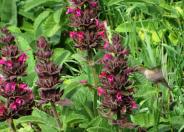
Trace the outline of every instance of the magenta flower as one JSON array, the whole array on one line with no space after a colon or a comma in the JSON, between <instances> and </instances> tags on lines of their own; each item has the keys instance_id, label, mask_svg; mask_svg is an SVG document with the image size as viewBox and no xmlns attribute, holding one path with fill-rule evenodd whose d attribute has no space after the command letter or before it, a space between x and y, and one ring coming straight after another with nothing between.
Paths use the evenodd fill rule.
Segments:
<instances>
[{"instance_id":1,"label":"magenta flower","mask_svg":"<svg viewBox=\"0 0 184 132\"><path fill-rule=\"evenodd\" d=\"M69 7L66 12L66 14L70 14L74 13L74 9L73 9Z\"/></svg>"},{"instance_id":2,"label":"magenta flower","mask_svg":"<svg viewBox=\"0 0 184 132\"><path fill-rule=\"evenodd\" d=\"M7 62L3 59L0 59L0 63L1 65L6 63Z\"/></svg>"},{"instance_id":3,"label":"magenta flower","mask_svg":"<svg viewBox=\"0 0 184 132\"><path fill-rule=\"evenodd\" d=\"M27 55L24 53L23 53L18 57L18 61L23 64L24 63L25 63L27 59Z\"/></svg>"},{"instance_id":4,"label":"magenta flower","mask_svg":"<svg viewBox=\"0 0 184 132\"><path fill-rule=\"evenodd\" d=\"M17 110L17 104L14 102L10 104L10 109L13 110Z\"/></svg>"},{"instance_id":5,"label":"magenta flower","mask_svg":"<svg viewBox=\"0 0 184 132\"><path fill-rule=\"evenodd\" d=\"M97 33L97 35L103 38L105 38L105 32L103 31L101 31Z\"/></svg>"},{"instance_id":6,"label":"magenta flower","mask_svg":"<svg viewBox=\"0 0 184 132\"><path fill-rule=\"evenodd\" d=\"M7 84L6 82L5 88L5 92L8 92L6 93L10 92L14 92L15 91L16 83L14 82L8 82Z\"/></svg>"},{"instance_id":7,"label":"magenta flower","mask_svg":"<svg viewBox=\"0 0 184 132\"><path fill-rule=\"evenodd\" d=\"M95 23L97 27L101 24L100 23L98 19L95 19Z\"/></svg>"},{"instance_id":8,"label":"magenta flower","mask_svg":"<svg viewBox=\"0 0 184 132\"><path fill-rule=\"evenodd\" d=\"M106 78L107 77L107 73L103 71L103 72L100 73L99 78Z\"/></svg>"},{"instance_id":9,"label":"magenta flower","mask_svg":"<svg viewBox=\"0 0 184 132\"><path fill-rule=\"evenodd\" d=\"M28 88L28 85L24 83L20 83L22 84L19 84L19 88L22 90L26 90L24 89Z\"/></svg>"},{"instance_id":10,"label":"magenta flower","mask_svg":"<svg viewBox=\"0 0 184 132\"><path fill-rule=\"evenodd\" d=\"M109 42L105 41L103 48L106 49L108 49L109 45Z\"/></svg>"},{"instance_id":11,"label":"magenta flower","mask_svg":"<svg viewBox=\"0 0 184 132\"><path fill-rule=\"evenodd\" d=\"M99 96L101 96L105 94L106 92L102 87L98 87L97 90Z\"/></svg>"},{"instance_id":12,"label":"magenta flower","mask_svg":"<svg viewBox=\"0 0 184 132\"><path fill-rule=\"evenodd\" d=\"M15 101L15 103L19 106L21 106L24 102L24 100L20 98L17 98Z\"/></svg>"},{"instance_id":13,"label":"magenta flower","mask_svg":"<svg viewBox=\"0 0 184 132\"><path fill-rule=\"evenodd\" d=\"M84 39L84 32L77 32L77 36L80 42L81 41Z\"/></svg>"},{"instance_id":14,"label":"magenta flower","mask_svg":"<svg viewBox=\"0 0 184 132\"><path fill-rule=\"evenodd\" d=\"M23 63L26 61L27 56L19 50L17 46L14 44L17 43L13 40L15 39L7 29L3 29L4 37L2 38L1 36L0 40L4 40L2 41L6 44L1 49L1 54L2 60L1 58L0 63L2 65L0 68L1 72L3 75L0 80L0 95L4 97L6 105L2 107L0 102L1 115L0 113L0 121L4 121L11 118L12 119L16 119L20 117L21 116L30 115L32 111L32 108L34 104L34 99L32 91L28 87L20 91L19 84L21 84L21 76L25 75L27 73L25 73L27 66L27 65ZM2 112L5 110L7 112Z\"/></svg>"},{"instance_id":15,"label":"magenta flower","mask_svg":"<svg viewBox=\"0 0 184 132\"><path fill-rule=\"evenodd\" d=\"M113 83L114 81L114 75L108 75L107 78L109 82L109 83Z\"/></svg>"},{"instance_id":16,"label":"magenta flower","mask_svg":"<svg viewBox=\"0 0 184 132\"><path fill-rule=\"evenodd\" d=\"M116 100L119 102L123 101L122 100L122 96L121 92L118 92L116 95Z\"/></svg>"},{"instance_id":17,"label":"magenta flower","mask_svg":"<svg viewBox=\"0 0 184 132\"><path fill-rule=\"evenodd\" d=\"M100 20L98 18L99 5L97 0L77 0L73 2L70 1L72 0L69 0L71 4L71 7L69 7L75 10L75 12L71 15L70 16L70 25L76 29L78 30L75 32L81 32L83 33L76 36L74 35L76 34L70 34L71 37L75 43L75 47L81 49L81 50L85 50L93 54L93 49L96 49L101 48L103 43L106 38L107 37L105 31L106 33L105 27L103 22L100 22ZM68 12L70 12L69 10Z\"/></svg>"},{"instance_id":18,"label":"magenta flower","mask_svg":"<svg viewBox=\"0 0 184 132\"><path fill-rule=\"evenodd\" d=\"M106 61L112 60L113 56L110 54L108 53L103 56L103 60Z\"/></svg>"},{"instance_id":19,"label":"magenta flower","mask_svg":"<svg viewBox=\"0 0 184 132\"><path fill-rule=\"evenodd\" d=\"M111 117L109 118L112 118L112 124L114 124L118 125L122 127L128 127L123 125L127 123L131 124L132 123L128 121L129 117L128 117L132 110L136 108L137 107L132 95L133 93L133 88L130 87L132 87L131 82L128 77L129 77L129 74L133 72L133 69L128 67L127 62L127 58L125 54L127 54L126 49L122 48L121 43L120 36L117 35L113 37L112 41L112 45L105 46L106 53L103 57L101 63L103 64L103 68L101 74L100 72L99 78L101 82L101 85L106 92L106 94L101 94L104 92L100 89L98 90L100 94L98 94L103 97L102 98L102 102L101 107L102 111L110 111L115 114ZM104 113L102 114L107 114L108 117L108 113ZM113 118L116 117L116 119Z\"/></svg>"},{"instance_id":20,"label":"magenta flower","mask_svg":"<svg viewBox=\"0 0 184 132\"><path fill-rule=\"evenodd\" d=\"M83 14L82 13L81 9L77 8L75 11L75 16L79 17Z\"/></svg>"},{"instance_id":21,"label":"magenta flower","mask_svg":"<svg viewBox=\"0 0 184 132\"><path fill-rule=\"evenodd\" d=\"M6 66L11 69L13 66L13 62L11 60L7 60L5 63Z\"/></svg>"},{"instance_id":22,"label":"magenta flower","mask_svg":"<svg viewBox=\"0 0 184 132\"><path fill-rule=\"evenodd\" d=\"M138 108L136 102L134 101L131 102L132 109L137 109Z\"/></svg>"},{"instance_id":23,"label":"magenta flower","mask_svg":"<svg viewBox=\"0 0 184 132\"><path fill-rule=\"evenodd\" d=\"M94 8L97 7L97 2L90 2L90 6Z\"/></svg>"},{"instance_id":24,"label":"magenta flower","mask_svg":"<svg viewBox=\"0 0 184 132\"><path fill-rule=\"evenodd\" d=\"M72 31L68 34L70 34L70 38L74 39L76 37L77 33L74 31Z\"/></svg>"}]
</instances>

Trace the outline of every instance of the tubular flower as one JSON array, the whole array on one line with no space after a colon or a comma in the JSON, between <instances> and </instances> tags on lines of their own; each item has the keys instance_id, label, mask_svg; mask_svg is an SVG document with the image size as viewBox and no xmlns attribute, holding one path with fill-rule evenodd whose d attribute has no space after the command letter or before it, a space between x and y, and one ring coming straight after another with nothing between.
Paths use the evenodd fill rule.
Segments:
<instances>
[{"instance_id":1,"label":"tubular flower","mask_svg":"<svg viewBox=\"0 0 184 132\"><path fill-rule=\"evenodd\" d=\"M20 77L26 74L25 71L27 67L27 64L25 64L27 58L26 54L21 52L15 44L14 39L15 37L11 35L11 33L5 28L1 29L1 31L3 33L2 37L0 37L1 42L3 40L4 45L1 49L0 69L2 73L0 87L0 96L3 96L6 100L6 102L0 103L0 121L3 121L10 118L14 119L23 116L31 114L33 105L34 105L34 99L32 91L29 88L27 84L26 83L26 87L23 88L25 89L20 88L21 84L25 84L17 77L21 78ZM5 39L8 35L10 39L7 40Z\"/></svg>"},{"instance_id":2,"label":"tubular flower","mask_svg":"<svg viewBox=\"0 0 184 132\"><path fill-rule=\"evenodd\" d=\"M136 102L134 100L132 95L133 91L131 87L131 81L128 80L128 77L134 70L127 65L127 57L126 59L127 53L128 53L126 49L122 48L120 38L117 34L116 36L114 36L112 41L113 43L111 46L109 43L108 48L105 48L107 53L104 56L101 60L102 65L103 63L103 67L102 71L99 76L102 85L101 87L97 89L99 97L100 96L102 96L102 101L101 108L102 110L107 109L117 115L117 119L115 120L112 119L113 124L118 125L122 127L127 127L122 124L122 122L124 123L128 123L128 116L132 111L132 110L137 108ZM106 92L104 94L103 90L104 91ZM133 127L131 126L127 126L129 127Z\"/></svg>"},{"instance_id":3,"label":"tubular flower","mask_svg":"<svg viewBox=\"0 0 184 132\"><path fill-rule=\"evenodd\" d=\"M98 14L99 4L97 1L98 0L70 0L71 4L71 7L68 8L66 14L70 14L70 25L73 27L75 27L79 30L75 31L71 31L70 33L70 37L75 43L75 47L80 49L83 50L87 50L89 51L93 49L94 48L101 48L103 43L107 40L105 25L105 23L100 21L98 18Z\"/></svg>"},{"instance_id":4,"label":"tubular flower","mask_svg":"<svg viewBox=\"0 0 184 132\"><path fill-rule=\"evenodd\" d=\"M49 46L45 38L44 37L40 37L37 42L37 50L35 54L37 58L37 62L35 70L37 72L38 76L38 78L37 85L40 90L40 95L42 102L48 102L50 101L55 102L60 101L60 99L64 91L57 88L57 85L61 83L60 76L61 68L57 65L53 63L50 59L53 53L49 47Z\"/></svg>"}]
</instances>

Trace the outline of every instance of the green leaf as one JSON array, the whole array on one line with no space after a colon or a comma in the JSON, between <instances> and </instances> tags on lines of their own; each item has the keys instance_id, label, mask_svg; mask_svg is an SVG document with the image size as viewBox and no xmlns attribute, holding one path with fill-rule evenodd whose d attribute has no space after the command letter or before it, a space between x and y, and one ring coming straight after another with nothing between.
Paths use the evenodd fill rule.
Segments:
<instances>
[{"instance_id":1,"label":"green leaf","mask_svg":"<svg viewBox=\"0 0 184 132\"><path fill-rule=\"evenodd\" d=\"M154 125L154 115L150 113L138 113L138 114L131 116L131 118L132 122L143 127L149 127Z\"/></svg>"},{"instance_id":2,"label":"green leaf","mask_svg":"<svg viewBox=\"0 0 184 132\"><path fill-rule=\"evenodd\" d=\"M66 50L62 48L55 48L54 51L54 55L53 53L52 59L53 59L55 63L59 64L61 67L65 61L66 62L69 58L71 54L70 51Z\"/></svg>"},{"instance_id":3,"label":"green leaf","mask_svg":"<svg viewBox=\"0 0 184 132\"><path fill-rule=\"evenodd\" d=\"M51 12L50 10L45 10L47 11L44 11L38 15L34 22L34 29L36 32L38 28L44 20L48 17Z\"/></svg>"},{"instance_id":4,"label":"green leaf","mask_svg":"<svg viewBox=\"0 0 184 132\"><path fill-rule=\"evenodd\" d=\"M53 4L61 2L61 0L38 0L40 1L34 0L30 0L26 1L26 2L23 8L24 8L25 11L29 11L34 8L40 6L44 5L45 4L49 4L47 5L52 4Z\"/></svg>"},{"instance_id":5,"label":"green leaf","mask_svg":"<svg viewBox=\"0 0 184 132\"><path fill-rule=\"evenodd\" d=\"M21 123L26 123L33 122L40 123L44 124L44 123L43 119L35 116L29 115L31 116L26 116L20 117L17 121L16 119L16 124Z\"/></svg>"},{"instance_id":6,"label":"green leaf","mask_svg":"<svg viewBox=\"0 0 184 132\"><path fill-rule=\"evenodd\" d=\"M0 17L2 22L7 23L5 24L17 25L17 11L16 0L1 0L0 3L1 1Z\"/></svg>"},{"instance_id":7,"label":"green leaf","mask_svg":"<svg viewBox=\"0 0 184 132\"><path fill-rule=\"evenodd\" d=\"M146 20L136 21L130 22L130 21L122 23L123 24L118 25L116 29L114 29L118 32L133 32L134 30L133 31L134 24L136 27L137 28L142 28L143 25L145 27L143 28L148 28L148 31L150 29L154 29L153 25L157 23L158 23L159 20L155 19L148 19Z\"/></svg>"},{"instance_id":8,"label":"green leaf","mask_svg":"<svg viewBox=\"0 0 184 132\"><path fill-rule=\"evenodd\" d=\"M63 8L59 9L58 10L54 12L54 20L58 25L60 23L62 12L63 14Z\"/></svg>"},{"instance_id":9,"label":"green leaf","mask_svg":"<svg viewBox=\"0 0 184 132\"><path fill-rule=\"evenodd\" d=\"M29 44L27 40L22 36L20 35L21 36L17 36L18 45L21 50L26 53L28 57L27 61L26 61L28 65L27 69L26 73L27 71L27 75L28 76L24 77L24 80L32 86L34 78L36 77L35 68L35 62L32 49ZM31 75L32 79L28 77L30 77Z\"/></svg>"},{"instance_id":10,"label":"green leaf","mask_svg":"<svg viewBox=\"0 0 184 132\"><path fill-rule=\"evenodd\" d=\"M42 31L45 36L50 37L51 37L58 32L61 27L60 24L59 24L54 21L54 17L53 14L49 16L45 21L42 26Z\"/></svg>"}]
</instances>

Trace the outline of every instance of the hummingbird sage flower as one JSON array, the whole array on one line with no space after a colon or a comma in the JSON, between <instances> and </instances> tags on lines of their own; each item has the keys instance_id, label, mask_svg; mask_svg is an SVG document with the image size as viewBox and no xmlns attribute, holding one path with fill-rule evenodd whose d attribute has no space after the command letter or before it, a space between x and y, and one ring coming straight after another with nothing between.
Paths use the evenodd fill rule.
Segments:
<instances>
[{"instance_id":1,"label":"hummingbird sage flower","mask_svg":"<svg viewBox=\"0 0 184 132\"><path fill-rule=\"evenodd\" d=\"M0 43L3 43L3 47L1 48L0 69L2 74L0 77L0 96L4 97L6 101L7 102L1 102L0 105L0 121L3 121L9 119L15 119L21 117L21 116L30 115L32 111L32 108L34 104L34 98L32 90L31 90L27 84L21 81L20 77L26 75L26 70L27 66L26 61L27 57L26 53L23 52L19 50L14 41L15 37L5 28L1 29L2 36L0 38Z\"/></svg>"},{"instance_id":2,"label":"hummingbird sage flower","mask_svg":"<svg viewBox=\"0 0 184 132\"><path fill-rule=\"evenodd\" d=\"M57 112L55 104L58 103L62 105L65 105L61 99L61 97L63 94L64 90L60 90L58 87L59 84L63 82L60 79L61 68L56 64L52 62L51 57L53 53L48 44L48 43L44 37L40 37L37 42L37 50L35 54L36 58L37 58L37 62L35 70L36 70L38 76L37 85L39 89L41 100L42 103L48 103L48 101L51 105L52 111L53 111L53 115L55 119L57 122L59 128L62 129L62 123L60 120L60 118Z\"/></svg>"},{"instance_id":3,"label":"hummingbird sage flower","mask_svg":"<svg viewBox=\"0 0 184 132\"><path fill-rule=\"evenodd\" d=\"M97 49L102 47L102 42L103 44L106 39L106 22L101 22L98 18L99 2L98 4L97 0L84 0L86 1L80 0L70 0L71 6L72 7L68 7L66 14L70 14L70 26L76 28L76 31L71 31L70 33L70 37L75 43L75 47L80 49L83 50L92 51L93 48Z\"/></svg>"},{"instance_id":4,"label":"hummingbird sage flower","mask_svg":"<svg viewBox=\"0 0 184 132\"><path fill-rule=\"evenodd\" d=\"M128 118L129 114L133 111L132 110L137 108L137 105L132 95L133 93L132 82L128 79L129 75L135 70L127 66L127 59L128 51L121 46L121 40L119 36L115 35L112 40L112 45L108 44L105 49L106 49L106 53L102 59L101 58L101 62L103 66L102 72L100 73L99 78L101 82L101 86L97 88L98 92L98 95L102 97L101 110L104 111L108 111L116 115L116 119L112 119L112 124L118 125L122 127L134 127L132 126L134 125L129 123ZM108 113L103 113L104 115ZM125 125L130 124L128 126Z\"/></svg>"},{"instance_id":5,"label":"hummingbird sage flower","mask_svg":"<svg viewBox=\"0 0 184 132\"><path fill-rule=\"evenodd\" d=\"M48 102L50 101L55 102L60 101L60 99L63 93L63 90L61 90L56 86L61 83L63 82L60 79L61 68L57 65L52 62L51 59L50 59L53 53L44 37L40 37L37 42L37 50L35 54L37 58L37 62L36 67L35 69L38 75L38 79L39 78L37 82L38 87L40 90L40 96L43 102Z\"/></svg>"}]
</instances>

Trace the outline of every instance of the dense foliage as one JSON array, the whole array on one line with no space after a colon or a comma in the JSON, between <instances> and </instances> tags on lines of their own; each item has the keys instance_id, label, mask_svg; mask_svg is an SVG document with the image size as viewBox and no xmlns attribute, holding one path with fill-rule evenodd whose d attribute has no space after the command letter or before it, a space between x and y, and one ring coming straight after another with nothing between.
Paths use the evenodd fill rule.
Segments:
<instances>
[{"instance_id":1,"label":"dense foliage","mask_svg":"<svg viewBox=\"0 0 184 132\"><path fill-rule=\"evenodd\" d=\"M0 35L0 132L14 131L21 132L56 132L60 131L69 132L116 132L144 131L153 132L180 132L184 131L184 45L184 1L180 0L0 0L0 26L1 30ZM158 72L158 76L153 74ZM139 71L140 68L144 70Z\"/></svg>"}]
</instances>

